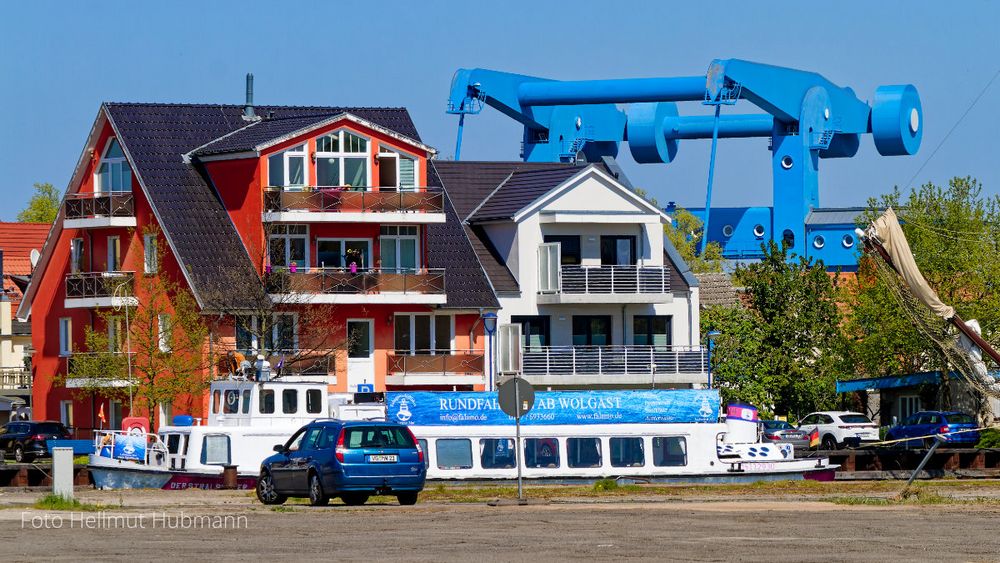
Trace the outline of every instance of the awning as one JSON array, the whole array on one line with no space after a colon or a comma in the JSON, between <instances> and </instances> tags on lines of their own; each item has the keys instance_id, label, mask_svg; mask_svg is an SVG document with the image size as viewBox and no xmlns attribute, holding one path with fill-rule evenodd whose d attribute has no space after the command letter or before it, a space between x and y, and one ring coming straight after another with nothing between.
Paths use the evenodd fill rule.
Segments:
<instances>
[{"instance_id":1,"label":"awning","mask_svg":"<svg viewBox=\"0 0 1000 563\"><path fill-rule=\"evenodd\" d=\"M836 393L844 393L880 389L903 388L924 384L936 384L941 382L941 372L937 371L922 372L900 376L858 379L846 381L836 381ZM949 376L955 378L960 377L957 372L951 372ZM995 378L1000 377L1000 372L989 372Z\"/></svg>"}]
</instances>

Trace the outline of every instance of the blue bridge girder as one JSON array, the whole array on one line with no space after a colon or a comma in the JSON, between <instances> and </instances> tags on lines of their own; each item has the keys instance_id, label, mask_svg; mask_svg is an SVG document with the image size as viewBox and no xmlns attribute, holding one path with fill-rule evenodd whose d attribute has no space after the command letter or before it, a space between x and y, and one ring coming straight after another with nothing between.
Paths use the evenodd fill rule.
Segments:
<instances>
[{"instance_id":1,"label":"blue bridge girder","mask_svg":"<svg viewBox=\"0 0 1000 563\"><path fill-rule=\"evenodd\" d=\"M487 105L522 123L524 127L522 158L527 161L552 161L597 160L605 156L617 157L621 142L627 142L633 158L640 163L670 163L676 156L680 139L771 137L774 214L770 232L791 242L793 251L802 255L805 216L818 204L818 159L852 157L858 152L861 135L871 134L878 153L884 156L913 155L919 148L923 130L922 108L916 88L911 85L878 86L871 105L859 99L851 88L837 86L820 74L736 59L714 60L704 75L675 77L561 81L484 69L459 69L453 77L447 112L461 116L455 157L460 158L460 142L465 115L478 113ZM718 122L713 116L680 116L677 102L698 102L714 105L734 105L743 99L766 113L752 114L719 113Z\"/></svg>"}]
</instances>

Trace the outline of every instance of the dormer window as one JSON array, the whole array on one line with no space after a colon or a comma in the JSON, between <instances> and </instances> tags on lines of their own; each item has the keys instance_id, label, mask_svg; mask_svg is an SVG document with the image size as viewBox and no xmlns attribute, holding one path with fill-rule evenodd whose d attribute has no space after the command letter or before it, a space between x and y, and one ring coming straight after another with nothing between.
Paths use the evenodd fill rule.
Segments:
<instances>
[{"instance_id":1,"label":"dormer window","mask_svg":"<svg viewBox=\"0 0 1000 563\"><path fill-rule=\"evenodd\" d=\"M370 186L369 176L368 139L345 130L341 130L321 136L316 139L316 151L317 185L323 187L343 186L348 187L365 187Z\"/></svg>"},{"instance_id":2,"label":"dormer window","mask_svg":"<svg viewBox=\"0 0 1000 563\"><path fill-rule=\"evenodd\" d=\"M131 192L132 182L131 170L120 144L117 139L112 138L108 143L100 162L96 176L96 192L100 193L117 192Z\"/></svg>"},{"instance_id":3,"label":"dormer window","mask_svg":"<svg viewBox=\"0 0 1000 563\"><path fill-rule=\"evenodd\" d=\"M268 157L268 173L269 185L273 187L302 187L306 185L306 152L305 143Z\"/></svg>"}]
</instances>

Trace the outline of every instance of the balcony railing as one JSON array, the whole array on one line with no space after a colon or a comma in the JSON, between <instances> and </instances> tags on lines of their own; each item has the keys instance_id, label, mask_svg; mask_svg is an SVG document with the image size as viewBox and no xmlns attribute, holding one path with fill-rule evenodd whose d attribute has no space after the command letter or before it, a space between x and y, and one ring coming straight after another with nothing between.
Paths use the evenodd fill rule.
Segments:
<instances>
[{"instance_id":1,"label":"balcony railing","mask_svg":"<svg viewBox=\"0 0 1000 563\"><path fill-rule=\"evenodd\" d=\"M90 298L115 297L118 290L117 296L123 297L132 296L134 277L134 272L115 271L111 272L74 273L66 275L65 286L66 299L86 299Z\"/></svg>"},{"instance_id":2,"label":"balcony railing","mask_svg":"<svg viewBox=\"0 0 1000 563\"><path fill-rule=\"evenodd\" d=\"M419 269L411 271L390 269L353 270L346 268L312 268L298 270L294 272L285 269L273 271L266 276L268 293L275 294L303 293L310 294L373 294L384 293L407 294L444 294L445 290L444 280L445 272L444 268Z\"/></svg>"},{"instance_id":3,"label":"balcony railing","mask_svg":"<svg viewBox=\"0 0 1000 563\"><path fill-rule=\"evenodd\" d=\"M0 368L0 389L7 390L19 390L30 389L32 380L30 371L23 368Z\"/></svg>"},{"instance_id":4,"label":"balcony railing","mask_svg":"<svg viewBox=\"0 0 1000 563\"><path fill-rule=\"evenodd\" d=\"M560 292L568 294L662 294L670 292L670 272L667 267L659 266L561 266Z\"/></svg>"},{"instance_id":5,"label":"balcony railing","mask_svg":"<svg viewBox=\"0 0 1000 563\"><path fill-rule=\"evenodd\" d=\"M377 191L363 188L328 187L318 187L303 191L293 191L280 188L268 188L264 195L264 212L302 211L319 212L366 213L412 212L417 213L443 213L443 191L439 188L420 188L413 191L393 188L381 188Z\"/></svg>"},{"instance_id":6,"label":"balcony railing","mask_svg":"<svg viewBox=\"0 0 1000 563\"><path fill-rule=\"evenodd\" d=\"M104 193L100 194L90 193L81 193L69 195L65 201L65 219L84 219L98 217L134 217L133 193L127 192L120 193Z\"/></svg>"},{"instance_id":7,"label":"balcony railing","mask_svg":"<svg viewBox=\"0 0 1000 563\"><path fill-rule=\"evenodd\" d=\"M256 350L244 349L239 351L244 357L247 364L238 367L236 372L232 372L227 368L224 354L219 357L218 375L222 377L233 375L247 375L256 373L255 363L258 354L263 354L266 358L270 365L271 377L284 376L326 376L335 372L335 350L307 349L268 350L261 352Z\"/></svg>"},{"instance_id":8,"label":"balcony railing","mask_svg":"<svg viewBox=\"0 0 1000 563\"><path fill-rule=\"evenodd\" d=\"M678 346L616 345L603 346L566 346L562 347L526 346L522 348L523 372L526 376L558 375L562 376L581 375L600 375L615 376L634 375L697 374L707 372L707 351L700 347Z\"/></svg>"},{"instance_id":9,"label":"balcony railing","mask_svg":"<svg viewBox=\"0 0 1000 563\"><path fill-rule=\"evenodd\" d=\"M389 353L387 370L390 375L475 375L480 376L484 374L485 364L483 352L474 351L437 353L432 355L428 352L415 354Z\"/></svg>"}]
</instances>

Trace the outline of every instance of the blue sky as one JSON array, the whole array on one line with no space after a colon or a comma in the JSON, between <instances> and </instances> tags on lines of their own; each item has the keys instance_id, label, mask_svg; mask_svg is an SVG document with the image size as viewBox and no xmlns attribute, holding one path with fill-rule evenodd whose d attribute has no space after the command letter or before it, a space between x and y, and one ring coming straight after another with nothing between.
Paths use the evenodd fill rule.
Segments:
<instances>
[{"instance_id":1,"label":"blue sky","mask_svg":"<svg viewBox=\"0 0 1000 563\"><path fill-rule=\"evenodd\" d=\"M296 2L49 2L37 0L6 5L0 27L0 105L6 112L0 130L0 220L12 220L31 194L31 183L48 181L64 190L101 101L242 103L245 72L256 74L256 103L300 105L387 105L408 107L423 137L445 157L453 154L456 118L444 113L451 75L459 67L485 67L560 79L693 75L703 73L713 58L739 58L815 71L869 99L879 84L913 83L921 93L926 125L921 151L914 157L878 157L869 136L863 140L858 157L821 161L821 205L830 206L862 205L868 197L908 183L998 69L1000 4L982 0L951 4L936 2L717 3L547 2ZM1000 129L1000 78L918 174L914 184L968 174L981 179L988 194L1000 193L997 133ZM720 141L713 205L766 205L771 203L770 165L766 138ZM684 141L675 162L668 165L636 165L624 150L621 159L634 183L649 190L662 203L672 200L687 206L703 206L709 151L708 141ZM467 119L463 159L517 159L521 128L493 111ZM703 113L699 104L684 104L681 113Z\"/></svg>"}]
</instances>

